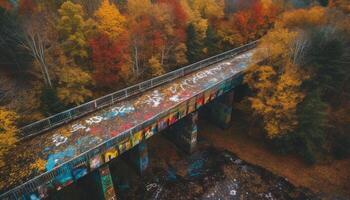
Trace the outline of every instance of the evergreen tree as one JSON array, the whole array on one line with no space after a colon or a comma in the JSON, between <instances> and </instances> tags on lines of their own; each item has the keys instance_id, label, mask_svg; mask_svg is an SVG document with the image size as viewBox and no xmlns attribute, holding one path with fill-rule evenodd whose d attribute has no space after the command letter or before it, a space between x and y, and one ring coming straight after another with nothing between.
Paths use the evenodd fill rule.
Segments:
<instances>
[{"instance_id":1,"label":"evergreen tree","mask_svg":"<svg viewBox=\"0 0 350 200\"><path fill-rule=\"evenodd\" d=\"M196 62L202 58L202 48L203 46L201 42L198 37L198 35L193 24L190 24L187 29L187 39L186 43L187 49L187 58L190 63Z\"/></svg>"},{"instance_id":2,"label":"evergreen tree","mask_svg":"<svg viewBox=\"0 0 350 200\"><path fill-rule=\"evenodd\" d=\"M296 144L290 144L294 145L295 151L303 157L307 162L311 164L315 162L319 154L322 153L323 149L322 147L325 141L326 133L325 135L325 130L327 123L327 117L326 112L327 104L322 101L320 94L320 90L316 89L311 91L310 91L304 100L300 105L297 112L299 123L298 129L297 129L295 134L296 140Z\"/></svg>"},{"instance_id":3,"label":"evergreen tree","mask_svg":"<svg viewBox=\"0 0 350 200\"><path fill-rule=\"evenodd\" d=\"M65 108L62 103L59 99L57 95L57 91L56 90L51 88L45 87L42 91L40 99L41 101L41 109L43 114L44 112L44 115L48 116L61 112L65 110Z\"/></svg>"},{"instance_id":4,"label":"evergreen tree","mask_svg":"<svg viewBox=\"0 0 350 200\"><path fill-rule=\"evenodd\" d=\"M212 26L209 26L206 33L205 46L207 49L207 54L210 56L214 55L219 53L220 49L220 40L216 32L213 28Z\"/></svg>"}]
</instances>

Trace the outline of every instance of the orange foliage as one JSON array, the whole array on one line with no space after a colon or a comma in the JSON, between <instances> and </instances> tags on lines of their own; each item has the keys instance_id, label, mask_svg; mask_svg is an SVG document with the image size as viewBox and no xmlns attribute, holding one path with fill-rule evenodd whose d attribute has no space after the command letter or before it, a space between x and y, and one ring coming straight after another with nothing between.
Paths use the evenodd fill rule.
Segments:
<instances>
[{"instance_id":1,"label":"orange foliage","mask_svg":"<svg viewBox=\"0 0 350 200\"><path fill-rule=\"evenodd\" d=\"M129 64L128 63L129 58L128 45L127 41L126 36L121 36L118 40L112 41L107 35L103 34L99 34L98 36L91 40L92 56L94 69L93 76L97 86L111 88L117 87L123 79L121 77L121 73L123 70L123 68L127 68Z\"/></svg>"},{"instance_id":2,"label":"orange foliage","mask_svg":"<svg viewBox=\"0 0 350 200\"><path fill-rule=\"evenodd\" d=\"M10 10L12 7L10 3L9 4L8 0L0 0L0 7L4 8L6 10Z\"/></svg>"}]
</instances>

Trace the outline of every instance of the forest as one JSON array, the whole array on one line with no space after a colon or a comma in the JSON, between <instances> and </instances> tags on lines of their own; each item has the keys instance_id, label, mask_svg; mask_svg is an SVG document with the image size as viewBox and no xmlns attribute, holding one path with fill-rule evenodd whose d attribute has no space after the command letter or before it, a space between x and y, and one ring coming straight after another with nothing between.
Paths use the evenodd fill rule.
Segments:
<instances>
[{"instance_id":1,"label":"forest","mask_svg":"<svg viewBox=\"0 0 350 200\"><path fill-rule=\"evenodd\" d=\"M236 108L248 115L247 126L262 128L260 132L249 133L269 143L279 153L294 153L299 155L311 164L326 157L344 158L350 155L350 100L349 76L350 72L350 6L347 0L292 1L282 0L205 0L71 0L22 0L14 1L0 0L0 158L4 156L18 141L18 129L25 125L144 80L154 77L255 40L260 39L258 50L255 54L256 59L265 58L258 64L250 67L245 76L245 96ZM0 167L6 163L0 159Z\"/></svg>"}]
</instances>

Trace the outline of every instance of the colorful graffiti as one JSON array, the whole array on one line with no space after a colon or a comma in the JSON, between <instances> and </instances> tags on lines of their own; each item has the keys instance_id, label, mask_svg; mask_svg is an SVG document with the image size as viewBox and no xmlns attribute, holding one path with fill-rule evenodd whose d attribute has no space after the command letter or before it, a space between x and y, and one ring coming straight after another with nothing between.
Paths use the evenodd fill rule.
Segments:
<instances>
[{"instance_id":1,"label":"colorful graffiti","mask_svg":"<svg viewBox=\"0 0 350 200\"><path fill-rule=\"evenodd\" d=\"M62 144L66 143L68 138L64 136L58 134L54 134L52 138L52 141L56 147L60 146Z\"/></svg>"},{"instance_id":2,"label":"colorful graffiti","mask_svg":"<svg viewBox=\"0 0 350 200\"><path fill-rule=\"evenodd\" d=\"M93 157L92 157L89 162L90 164L90 169L93 170L99 168L103 163L103 161L101 155L97 155Z\"/></svg>"},{"instance_id":3,"label":"colorful graffiti","mask_svg":"<svg viewBox=\"0 0 350 200\"><path fill-rule=\"evenodd\" d=\"M104 153L104 160L106 163L110 161L118 156L118 150L114 147L113 147L109 149Z\"/></svg>"}]
</instances>

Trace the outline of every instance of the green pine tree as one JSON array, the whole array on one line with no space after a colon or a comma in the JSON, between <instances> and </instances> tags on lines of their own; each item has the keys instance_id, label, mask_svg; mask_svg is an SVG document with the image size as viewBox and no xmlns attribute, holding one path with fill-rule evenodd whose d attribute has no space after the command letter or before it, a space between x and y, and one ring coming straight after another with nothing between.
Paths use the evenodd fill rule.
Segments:
<instances>
[{"instance_id":1,"label":"green pine tree","mask_svg":"<svg viewBox=\"0 0 350 200\"><path fill-rule=\"evenodd\" d=\"M207 54L210 56L217 54L220 52L220 40L217 34L213 28L212 26L209 26L206 33L205 46L207 49Z\"/></svg>"},{"instance_id":2,"label":"green pine tree","mask_svg":"<svg viewBox=\"0 0 350 200\"><path fill-rule=\"evenodd\" d=\"M201 41L198 39L198 35L193 24L190 24L187 29L187 39L186 43L187 49L187 58L190 63L192 63L198 61L203 57L203 53L202 48L203 50L203 45Z\"/></svg>"},{"instance_id":3,"label":"green pine tree","mask_svg":"<svg viewBox=\"0 0 350 200\"><path fill-rule=\"evenodd\" d=\"M325 129L327 125L327 116L326 112L327 104L322 101L320 94L320 90L317 89L310 91L301 104L298 108L298 112L297 112L299 124L298 128L295 134L297 144L293 144L296 152L302 156L305 160L307 162L311 164L315 162L318 156L322 153L323 149L322 147L325 141L326 134L325 133Z\"/></svg>"}]
</instances>

